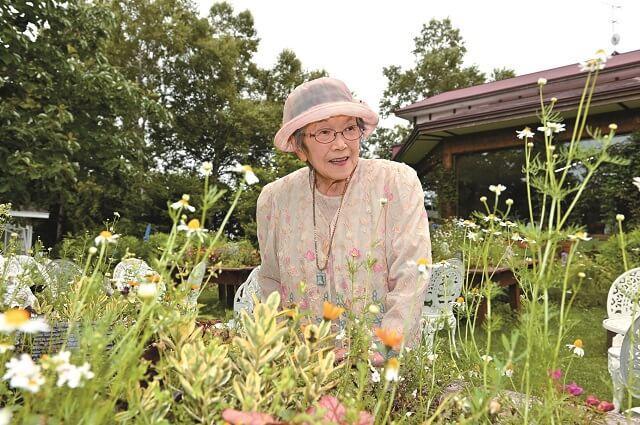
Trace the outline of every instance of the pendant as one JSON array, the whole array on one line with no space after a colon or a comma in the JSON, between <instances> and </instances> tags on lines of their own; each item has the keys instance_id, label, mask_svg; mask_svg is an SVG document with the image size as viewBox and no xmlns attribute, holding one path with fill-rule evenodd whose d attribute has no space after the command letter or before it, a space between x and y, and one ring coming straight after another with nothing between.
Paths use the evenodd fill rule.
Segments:
<instances>
[{"instance_id":1,"label":"pendant","mask_svg":"<svg viewBox=\"0 0 640 425\"><path fill-rule=\"evenodd\" d=\"M316 276L316 282L318 286L325 286L326 284L326 275L324 271L317 271Z\"/></svg>"}]
</instances>

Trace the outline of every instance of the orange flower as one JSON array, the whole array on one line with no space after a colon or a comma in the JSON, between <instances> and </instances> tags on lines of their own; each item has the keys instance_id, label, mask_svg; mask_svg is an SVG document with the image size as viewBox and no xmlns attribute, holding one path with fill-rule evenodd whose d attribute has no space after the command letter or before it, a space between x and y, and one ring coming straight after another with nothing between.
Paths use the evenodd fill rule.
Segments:
<instances>
[{"instance_id":1,"label":"orange flower","mask_svg":"<svg viewBox=\"0 0 640 425\"><path fill-rule=\"evenodd\" d=\"M323 305L323 316L324 320L328 321L332 321L337 319L345 310L344 308L336 306L329 302L325 301Z\"/></svg>"},{"instance_id":2,"label":"orange flower","mask_svg":"<svg viewBox=\"0 0 640 425\"><path fill-rule=\"evenodd\" d=\"M128 284L133 287L138 286L139 284L139 282L132 280L127 282L129 283Z\"/></svg>"},{"instance_id":3,"label":"orange flower","mask_svg":"<svg viewBox=\"0 0 640 425\"><path fill-rule=\"evenodd\" d=\"M403 339L402 334L394 329L376 328L374 330L375 334L382 342L387 348L392 349L399 346Z\"/></svg>"}]
</instances>

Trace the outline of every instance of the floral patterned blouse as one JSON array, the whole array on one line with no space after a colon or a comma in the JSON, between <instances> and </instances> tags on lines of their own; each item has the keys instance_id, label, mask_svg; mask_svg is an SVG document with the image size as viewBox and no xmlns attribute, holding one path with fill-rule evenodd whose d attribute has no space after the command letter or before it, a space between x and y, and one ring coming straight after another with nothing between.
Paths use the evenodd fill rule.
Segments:
<instances>
[{"instance_id":1,"label":"floral patterned blouse","mask_svg":"<svg viewBox=\"0 0 640 425\"><path fill-rule=\"evenodd\" d=\"M408 345L413 345L418 341L420 329L420 315L429 278L428 273L419 273L416 263L421 258L431 260L431 248L427 215L424 205L424 193L415 171L405 164L377 159L360 159L344 196L326 271L326 285L318 285L314 241L311 178L307 166L265 186L257 202L257 225L262 264L257 276L264 299L273 291L279 291L284 306L294 303L304 310L310 310L320 321L324 300L352 310L357 314L374 302L380 307L377 325L402 331ZM316 215L319 264L324 266L331 227L337 217L333 214L340 202L340 197L326 197L316 192Z\"/></svg>"}]
</instances>

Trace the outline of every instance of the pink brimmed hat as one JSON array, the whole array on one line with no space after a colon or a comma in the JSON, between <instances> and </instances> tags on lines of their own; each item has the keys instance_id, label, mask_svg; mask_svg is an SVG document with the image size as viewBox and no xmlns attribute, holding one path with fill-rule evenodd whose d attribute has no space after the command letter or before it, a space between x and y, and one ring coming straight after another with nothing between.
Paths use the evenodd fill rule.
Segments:
<instances>
[{"instance_id":1,"label":"pink brimmed hat","mask_svg":"<svg viewBox=\"0 0 640 425\"><path fill-rule=\"evenodd\" d=\"M350 91L343 82L335 78L323 77L306 82L295 88L288 96L284 106L282 126L275 136L274 141L276 147L281 150L287 152L295 151L295 141L293 135L295 131L311 123L339 115L358 117L364 121L364 137L368 137L374 130L378 122L378 116L365 102L354 99Z\"/></svg>"}]
</instances>

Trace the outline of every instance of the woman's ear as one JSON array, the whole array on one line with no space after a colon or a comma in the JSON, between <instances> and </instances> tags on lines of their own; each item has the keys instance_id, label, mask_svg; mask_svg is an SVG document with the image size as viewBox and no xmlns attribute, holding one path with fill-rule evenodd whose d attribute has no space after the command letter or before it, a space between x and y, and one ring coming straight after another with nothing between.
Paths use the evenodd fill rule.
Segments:
<instances>
[{"instance_id":1,"label":"woman's ear","mask_svg":"<svg viewBox=\"0 0 640 425\"><path fill-rule=\"evenodd\" d=\"M308 158L307 154L302 150L298 148L293 152L296 154L296 155L301 161L306 163Z\"/></svg>"}]
</instances>

